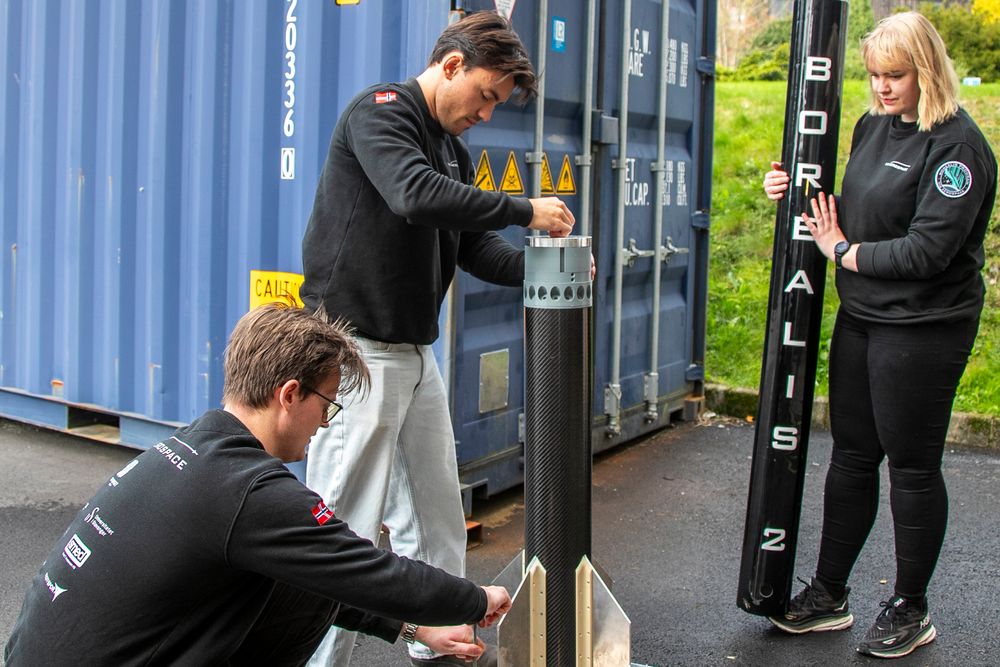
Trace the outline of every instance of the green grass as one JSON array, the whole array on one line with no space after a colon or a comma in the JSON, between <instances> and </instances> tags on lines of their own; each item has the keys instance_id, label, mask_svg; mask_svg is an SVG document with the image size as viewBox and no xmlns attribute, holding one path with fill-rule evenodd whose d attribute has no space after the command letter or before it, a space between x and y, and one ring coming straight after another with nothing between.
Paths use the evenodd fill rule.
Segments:
<instances>
[{"instance_id":1,"label":"green grass","mask_svg":"<svg viewBox=\"0 0 1000 667\"><path fill-rule=\"evenodd\" d=\"M785 99L784 82L719 82L716 87L713 199L707 340L707 373L710 381L739 387L758 388L769 291L775 206L763 196L761 182L771 159L779 159ZM957 394L955 410L1000 415L1000 253L1000 212L995 209L986 242L986 265L987 299L975 348ZM962 89L962 103L983 130L995 151L1000 150L1000 84ZM866 82L850 81L844 85L837 181L838 190L855 121L865 110L868 98ZM833 284L833 269L830 265L825 296L816 393L826 396L829 341L838 301Z\"/></svg>"}]
</instances>

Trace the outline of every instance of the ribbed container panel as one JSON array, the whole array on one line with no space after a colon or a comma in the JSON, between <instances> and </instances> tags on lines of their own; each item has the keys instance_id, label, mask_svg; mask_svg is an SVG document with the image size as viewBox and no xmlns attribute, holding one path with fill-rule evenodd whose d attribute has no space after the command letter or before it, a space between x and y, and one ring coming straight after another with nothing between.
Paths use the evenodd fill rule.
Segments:
<instances>
[{"instance_id":1,"label":"ribbed container panel","mask_svg":"<svg viewBox=\"0 0 1000 667\"><path fill-rule=\"evenodd\" d=\"M402 79L420 72L431 46L448 19L448 0L373 1L343 8L325 0L6 0L0 8L0 63L5 79L0 91L0 136L4 158L0 166L0 388L0 413L34 422L35 411L18 408L28 396L166 423L187 422L220 402L222 388L222 355L229 329L250 306L251 270L301 272L301 241L332 130L341 109L359 89L376 81Z\"/></svg>"},{"instance_id":2,"label":"ribbed container panel","mask_svg":"<svg viewBox=\"0 0 1000 667\"><path fill-rule=\"evenodd\" d=\"M469 11L495 8L493 0L368 0L341 6L328 0L6 0L0 4L0 145L0 415L61 428L122 418L120 442L143 447L159 437L124 421L167 427L193 419L221 401L223 352L228 332L255 297L251 271L302 273L300 244L334 125L343 107L363 86L419 74L454 5ZM663 0L632 0L628 109L620 109L623 0L600 0L590 25L586 0L550 0L540 35L539 0L518 0L510 18L535 61L546 52L545 118L541 146L550 179L542 185L565 201L579 218L588 210L598 268L590 324L594 353L590 422L596 451L662 426L703 379L716 7L711 0L672 0L668 35L660 35ZM494 494L522 480L525 363L520 290L488 285L461 272L442 318L442 339L435 347L449 386L462 480ZM652 249L655 206L663 207L663 236L687 251L663 263L658 304L653 304L653 260L645 256L626 268L623 282L620 435L605 438L605 392L610 381L614 263L623 249L615 245L616 163L629 163L624 245ZM479 185L531 195L537 103L522 109L510 102L465 135L476 167L485 159L493 173ZM665 171L669 189L661 202L654 202L659 67L665 57L672 67L667 89ZM661 410L655 422L644 420L644 384L651 369L651 322L659 319L656 392ZM584 62L594 55L593 104L585 109ZM624 116L630 124L627 154L619 155L615 125ZM594 119L594 135L588 147L582 136L583 117ZM520 247L526 231L512 228L502 234Z\"/></svg>"}]
</instances>

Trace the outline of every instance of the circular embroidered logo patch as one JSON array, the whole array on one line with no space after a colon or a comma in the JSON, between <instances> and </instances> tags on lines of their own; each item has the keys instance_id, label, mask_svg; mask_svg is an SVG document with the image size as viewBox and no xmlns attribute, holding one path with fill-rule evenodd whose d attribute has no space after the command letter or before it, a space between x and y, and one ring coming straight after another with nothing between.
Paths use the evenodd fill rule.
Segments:
<instances>
[{"instance_id":1,"label":"circular embroidered logo patch","mask_svg":"<svg viewBox=\"0 0 1000 667\"><path fill-rule=\"evenodd\" d=\"M943 196L951 198L958 198L963 196L971 190L972 176L970 169L963 163L956 161L950 161L940 165L935 174L935 186Z\"/></svg>"}]
</instances>

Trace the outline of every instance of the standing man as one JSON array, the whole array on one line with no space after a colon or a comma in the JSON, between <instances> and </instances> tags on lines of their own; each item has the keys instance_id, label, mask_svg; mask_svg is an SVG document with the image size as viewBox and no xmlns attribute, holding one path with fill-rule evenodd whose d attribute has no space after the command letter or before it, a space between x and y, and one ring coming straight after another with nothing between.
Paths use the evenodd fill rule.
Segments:
<instances>
[{"instance_id":1,"label":"standing man","mask_svg":"<svg viewBox=\"0 0 1000 667\"><path fill-rule=\"evenodd\" d=\"M282 463L302 459L309 440L318 428L327 427L339 412L338 391L364 390L370 379L361 356L345 330L306 311L274 304L250 311L236 325L225 354L224 408L212 410L133 460L109 480L79 512L32 581L3 658L10 667L58 667L64 665L303 665L333 623L393 641L417 639L451 653L475 658L482 650L468 626L418 627L395 618L436 625L491 621L509 608L509 596L501 587L480 587L435 568L378 549L335 517L319 496L302 485Z\"/></svg>"},{"instance_id":2,"label":"standing man","mask_svg":"<svg viewBox=\"0 0 1000 667\"><path fill-rule=\"evenodd\" d=\"M304 283L299 294L308 308L350 321L375 382L366 400L354 399L343 420L312 439L306 480L357 533L376 542L383 520L389 527L394 551L463 575L466 539L453 432L443 381L430 346L437 339L439 309L457 266L482 279L499 285L520 286L523 281L523 253L493 231L515 225L566 237L576 219L559 198L519 199L475 188L469 150L459 137L467 128L490 119L495 108L516 93L522 103L536 96L535 74L524 46L505 18L489 11L469 15L443 30L423 74L404 82L375 85L361 92L347 105L335 129L303 242ZM313 657L313 666L348 665L353 647L353 634L333 630ZM419 643L411 645L411 660L418 665L453 664Z\"/></svg>"}]
</instances>

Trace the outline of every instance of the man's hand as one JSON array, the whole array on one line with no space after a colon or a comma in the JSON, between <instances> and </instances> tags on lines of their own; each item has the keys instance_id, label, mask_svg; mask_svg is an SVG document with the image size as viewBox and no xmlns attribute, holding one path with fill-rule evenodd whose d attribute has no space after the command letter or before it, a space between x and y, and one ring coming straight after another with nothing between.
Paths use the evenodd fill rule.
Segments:
<instances>
[{"instance_id":1,"label":"man's hand","mask_svg":"<svg viewBox=\"0 0 1000 667\"><path fill-rule=\"evenodd\" d=\"M419 626L415 634L415 639L425 645L436 653L442 654L453 655L462 660L470 662L480 657L485 649L485 644L480 640L474 639L472 626L467 625L441 627Z\"/></svg>"},{"instance_id":2,"label":"man's hand","mask_svg":"<svg viewBox=\"0 0 1000 667\"><path fill-rule=\"evenodd\" d=\"M564 237L569 235L575 222L575 217L563 201L556 197L544 197L540 198L529 199L533 209L533 216L528 227L534 230L547 231L551 237Z\"/></svg>"},{"instance_id":3,"label":"man's hand","mask_svg":"<svg viewBox=\"0 0 1000 667\"><path fill-rule=\"evenodd\" d=\"M509 594L506 589L500 586L482 586L483 590L486 592L488 601L486 614L479 624L482 627L489 627L497 621L510 610L512 602Z\"/></svg>"}]
</instances>

